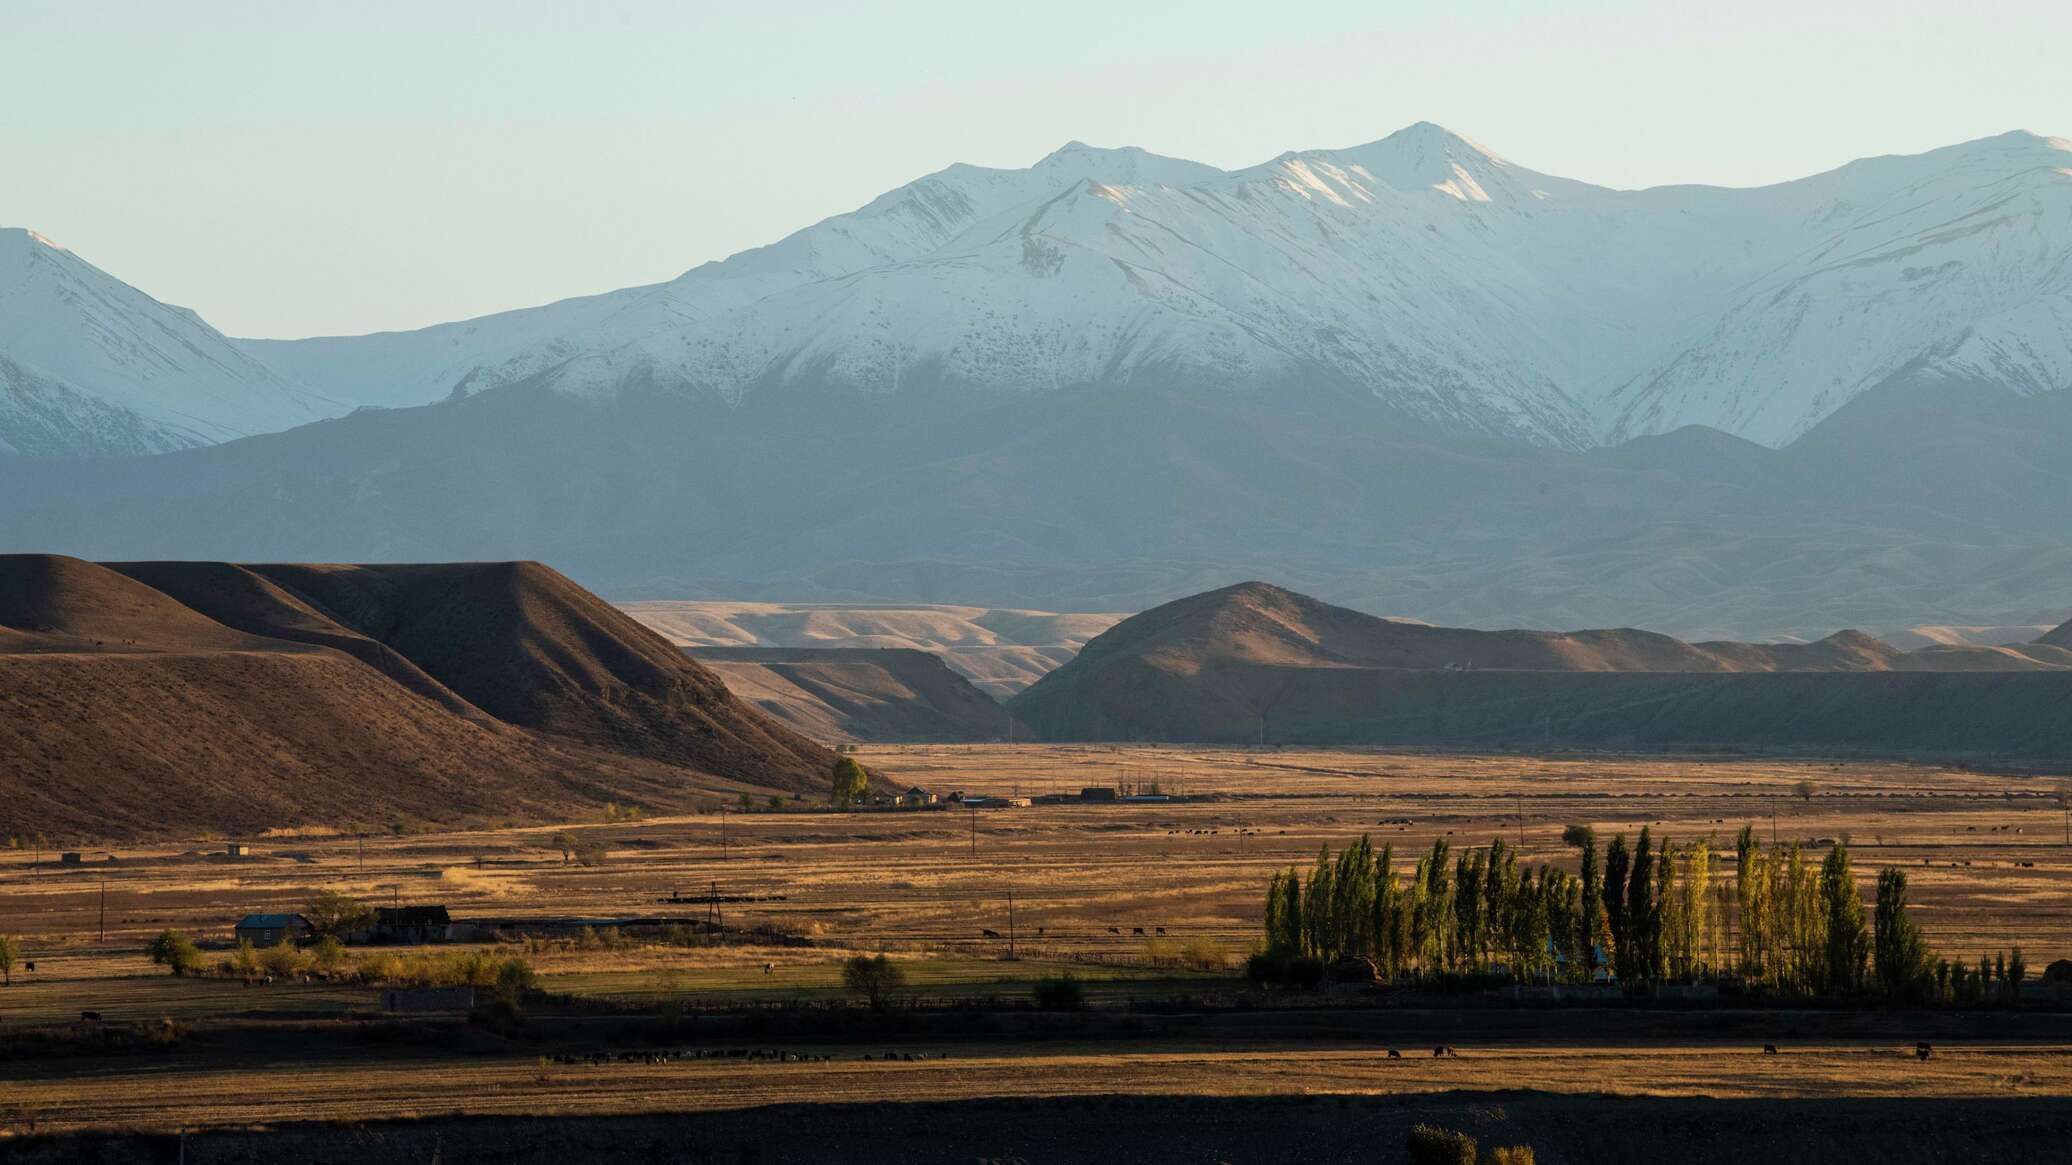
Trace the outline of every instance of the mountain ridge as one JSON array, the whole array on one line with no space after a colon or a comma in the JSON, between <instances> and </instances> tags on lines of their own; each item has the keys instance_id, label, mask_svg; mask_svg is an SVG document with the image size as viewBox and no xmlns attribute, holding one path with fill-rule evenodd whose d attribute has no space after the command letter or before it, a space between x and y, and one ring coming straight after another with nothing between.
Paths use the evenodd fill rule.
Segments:
<instances>
[{"instance_id":1,"label":"mountain ridge","mask_svg":"<svg viewBox=\"0 0 2072 1165\"><path fill-rule=\"evenodd\" d=\"M713 674L593 596L538 564L492 563L360 567L182 562L95 563L56 555L0 555L0 828L91 837L161 835L170 831L383 822L411 818L452 822L594 813L608 800L689 810L704 797L822 792L833 755L739 701Z\"/></svg>"},{"instance_id":2,"label":"mountain ridge","mask_svg":"<svg viewBox=\"0 0 2072 1165\"><path fill-rule=\"evenodd\" d=\"M769 244L690 268L672 280L410 331L278 341L225 341L190 314L156 304L155 327L196 329L197 343L221 348L251 423L174 423L163 400L53 362L48 341L0 334L0 357L151 420L174 445L257 431L362 405L414 405L531 381L586 399L662 390L731 403L782 389L884 395L932 385L950 391L1028 394L1088 383L1259 395L1265 408L1321 393L1353 396L1386 414L1451 433L1581 449L1698 423L1780 447L1879 382L1908 371L1990 381L2029 394L2072 385L2072 142L2018 131L1914 155L1868 158L1801 179L1756 188L1665 186L1625 192L1528 170L1435 124L1419 123L1361 146L1297 151L1232 171L1138 150L1069 144L1021 170L951 165ZM68 440L83 451L151 451L95 447L78 423L10 442L18 451ZM126 298L142 314L147 297L104 277L76 300ZM135 327L106 312L81 316L93 328ZM0 289L17 263L0 246ZM41 303L36 318L72 319Z\"/></svg>"},{"instance_id":3,"label":"mountain ridge","mask_svg":"<svg viewBox=\"0 0 2072 1165\"><path fill-rule=\"evenodd\" d=\"M2063 713L2072 709L2072 651L2035 643L2032 656L1993 647L1904 653L1859 632L1843 631L1811 644L1688 643L1632 629L1575 632L1473 631L1383 620L1263 583L1247 582L1175 601L1122 621L1088 643L1081 653L1010 701L1007 709L1046 739L1285 742L1323 745L1397 744L1789 749L1804 748L2033 757L2066 756L2072 742Z\"/></svg>"}]
</instances>

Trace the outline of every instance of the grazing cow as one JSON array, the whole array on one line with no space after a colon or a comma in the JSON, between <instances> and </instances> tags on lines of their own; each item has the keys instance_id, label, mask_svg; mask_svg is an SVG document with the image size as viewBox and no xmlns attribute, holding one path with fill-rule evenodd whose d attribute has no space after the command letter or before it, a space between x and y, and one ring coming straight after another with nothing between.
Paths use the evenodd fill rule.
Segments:
<instances>
[{"instance_id":1,"label":"grazing cow","mask_svg":"<svg viewBox=\"0 0 2072 1165\"><path fill-rule=\"evenodd\" d=\"M774 970L774 964L766 962L763 967L763 972L766 976L772 974Z\"/></svg>"},{"instance_id":2,"label":"grazing cow","mask_svg":"<svg viewBox=\"0 0 2072 1165\"><path fill-rule=\"evenodd\" d=\"M1037 937L1043 937L1046 932L1046 928L1040 926L1036 932Z\"/></svg>"},{"instance_id":3,"label":"grazing cow","mask_svg":"<svg viewBox=\"0 0 2072 1165\"><path fill-rule=\"evenodd\" d=\"M1933 1050L1930 1043L1923 1041L1916 1044L1915 1053L1918 1060L1925 1061L1931 1058L1933 1054Z\"/></svg>"},{"instance_id":4,"label":"grazing cow","mask_svg":"<svg viewBox=\"0 0 2072 1165\"><path fill-rule=\"evenodd\" d=\"M982 930L982 937L992 939L998 939L1002 937L1000 933L994 930L988 928Z\"/></svg>"},{"instance_id":5,"label":"grazing cow","mask_svg":"<svg viewBox=\"0 0 2072 1165\"><path fill-rule=\"evenodd\" d=\"M1155 927L1155 933L1162 936L1166 934L1165 927Z\"/></svg>"},{"instance_id":6,"label":"grazing cow","mask_svg":"<svg viewBox=\"0 0 2072 1165\"><path fill-rule=\"evenodd\" d=\"M1120 930L1116 927L1110 926L1106 928L1108 933L1115 935L1120 935Z\"/></svg>"},{"instance_id":7,"label":"grazing cow","mask_svg":"<svg viewBox=\"0 0 2072 1165\"><path fill-rule=\"evenodd\" d=\"M1401 1053L1396 1048L1390 1048L1387 1052L1387 1058L1392 1059L1402 1059Z\"/></svg>"},{"instance_id":8,"label":"grazing cow","mask_svg":"<svg viewBox=\"0 0 2072 1165\"><path fill-rule=\"evenodd\" d=\"M1432 1054L1434 1058L1439 1058L1444 1057L1447 1053L1448 1049L1443 1046L1435 1046Z\"/></svg>"},{"instance_id":9,"label":"grazing cow","mask_svg":"<svg viewBox=\"0 0 2072 1165\"><path fill-rule=\"evenodd\" d=\"M86 1010L81 1012L81 1018L83 1022L100 1022L102 1018L101 1012L90 1010Z\"/></svg>"},{"instance_id":10,"label":"grazing cow","mask_svg":"<svg viewBox=\"0 0 2072 1165\"><path fill-rule=\"evenodd\" d=\"M25 963L25 970L29 973L35 973L36 969L36 965L34 961L29 961Z\"/></svg>"},{"instance_id":11,"label":"grazing cow","mask_svg":"<svg viewBox=\"0 0 2072 1165\"><path fill-rule=\"evenodd\" d=\"M1774 1055L1779 1054L1777 1046L1773 1044L1765 1044L1763 1047L1763 1054L1770 1055Z\"/></svg>"},{"instance_id":12,"label":"grazing cow","mask_svg":"<svg viewBox=\"0 0 2072 1165\"><path fill-rule=\"evenodd\" d=\"M1143 936L1145 933L1144 928L1140 927L1133 927L1133 934L1137 936Z\"/></svg>"}]
</instances>

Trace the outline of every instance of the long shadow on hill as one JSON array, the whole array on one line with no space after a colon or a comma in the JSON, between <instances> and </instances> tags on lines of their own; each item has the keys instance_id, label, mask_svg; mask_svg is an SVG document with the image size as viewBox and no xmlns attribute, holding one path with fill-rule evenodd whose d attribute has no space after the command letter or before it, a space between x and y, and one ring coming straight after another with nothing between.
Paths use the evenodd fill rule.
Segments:
<instances>
[{"instance_id":1,"label":"long shadow on hill","mask_svg":"<svg viewBox=\"0 0 2072 1165\"><path fill-rule=\"evenodd\" d=\"M2072 1138L2072 1098L1948 1098L1924 1097L1731 1100L1505 1092L1450 1092L1392 1095L1221 1097L1142 1095L984 1099L937 1103L790 1105L679 1115L593 1117L465 1118L334 1127L310 1124L194 1135L182 1144L171 1136L81 1136L16 1142L10 1157L24 1165L114 1161L184 1161L199 1165L315 1160L346 1164L403 1161L554 1163L615 1160L788 1163L1027 1161L1056 1165L1075 1163L1371 1163L1403 1160L1407 1132L1421 1122L1465 1131L1486 1146L1530 1145L1541 1165L1656 1165L1665 1159L1704 1165L1831 1165L1835 1162L2057 1161Z\"/></svg>"}]
</instances>

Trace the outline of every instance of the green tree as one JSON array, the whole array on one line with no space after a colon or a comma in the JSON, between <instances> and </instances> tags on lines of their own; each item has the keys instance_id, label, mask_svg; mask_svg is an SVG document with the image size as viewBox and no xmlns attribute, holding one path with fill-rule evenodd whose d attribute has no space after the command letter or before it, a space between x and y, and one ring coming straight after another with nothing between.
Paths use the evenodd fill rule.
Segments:
<instances>
[{"instance_id":1,"label":"green tree","mask_svg":"<svg viewBox=\"0 0 2072 1165\"><path fill-rule=\"evenodd\" d=\"M302 912L316 935L343 938L348 934L368 928L374 918L374 911L366 902L332 890L323 890L315 894L304 906Z\"/></svg>"},{"instance_id":2,"label":"green tree","mask_svg":"<svg viewBox=\"0 0 2072 1165\"><path fill-rule=\"evenodd\" d=\"M1409 1131L1406 1144L1410 1165L1478 1165L1477 1141L1467 1134L1434 1126L1418 1124Z\"/></svg>"},{"instance_id":3,"label":"green tree","mask_svg":"<svg viewBox=\"0 0 2072 1165\"><path fill-rule=\"evenodd\" d=\"M1894 866L1880 870L1877 886L1873 945L1874 973L1884 992L1894 998L1916 997L1922 990L1927 974L1928 950L1918 926L1909 916L1907 909L1907 878L1903 871ZM1936 969L1938 999L1948 989L1949 964L1939 960Z\"/></svg>"},{"instance_id":4,"label":"green tree","mask_svg":"<svg viewBox=\"0 0 2072 1165\"><path fill-rule=\"evenodd\" d=\"M565 865L572 860L577 844L576 840L571 833L563 831L555 833L550 842L550 846L560 851Z\"/></svg>"},{"instance_id":5,"label":"green tree","mask_svg":"<svg viewBox=\"0 0 2072 1165\"><path fill-rule=\"evenodd\" d=\"M1651 975L1657 982L1669 977L1674 932L1681 924L1677 886L1680 869L1676 850L1666 837L1657 847L1655 870L1656 879L1651 901L1653 915L1650 926L1649 945Z\"/></svg>"},{"instance_id":6,"label":"green tree","mask_svg":"<svg viewBox=\"0 0 2072 1165\"><path fill-rule=\"evenodd\" d=\"M1623 979L1630 975L1628 945L1626 901L1631 861L1625 835L1614 836L1607 850L1605 861L1603 894L1607 928L1611 941L1610 954L1615 975Z\"/></svg>"},{"instance_id":7,"label":"green tree","mask_svg":"<svg viewBox=\"0 0 2072 1165\"><path fill-rule=\"evenodd\" d=\"M1266 949L1277 955L1291 956L1301 953L1303 944L1302 899L1300 880L1294 869L1276 872L1270 879L1265 913Z\"/></svg>"},{"instance_id":8,"label":"green tree","mask_svg":"<svg viewBox=\"0 0 2072 1165\"><path fill-rule=\"evenodd\" d=\"M233 953L232 966L239 975L248 979L256 978L261 971L258 950L250 940L240 938Z\"/></svg>"},{"instance_id":9,"label":"green tree","mask_svg":"<svg viewBox=\"0 0 2072 1165\"><path fill-rule=\"evenodd\" d=\"M1835 843L1822 865L1821 886L1826 916L1826 948L1823 987L1834 994L1854 994L1862 991L1866 963L1871 951L1862 897L1854 879L1846 844Z\"/></svg>"},{"instance_id":10,"label":"green tree","mask_svg":"<svg viewBox=\"0 0 2072 1165\"><path fill-rule=\"evenodd\" d=\"M2015 945L2010 951L2006 966L2006 976L2010 1001L2015 1002L2019 1001L2021 987L2027 976L2028 969L2025 957L2020 947Z\"/></svg>"},{"instance_id":11,"label":"green tree","mask_svg":"<svg viewBox=\"0 0 2072 1165\"><path fill-rule=\"evenodd\" d=\"M502 961L496 970L493 990L497 999L506 1006L515 1009L519 1004L524 994L536 986L537 978L533 969L525 959L511 958Z\"/></svg>"},{"instance_id":12,"label":"green tree","mask_svg":"<svg viewBox=\"0 0 2072 1165\"><path fill-rule=\"evenodd\" d=\"M1438 972L1446 966L1453 953L1453 886L1449 878L1447 859L1451 846L1442 837L1434 840L1432 850L1419 860L1414 879L1412 910L1412 946L1426 972Z\"/></svg>"},{"instance_id":13,"label":"green tree","mask_svg":"<svg viewBox=\"0 0 2072 1165\"><path fill-rule=\"evenodd\" d=\"M858 955L850 958L843 964L843 983L849 989L864 995L873 1010L882 1010L890 995L906 984L904 969L880 953L875 956Z\"/></svg>"},{"instance_id":14,"label":"green tree","mask_svg":"<svg viewBox=\"0 0 2072 1165\"><path fill-rule=\"evenodd\" d=\"M1597 970L1597 949L1605 936L1604 905L1604 874L1601 868L1596 836L1588 826L1573 826L1563 837L1581 849L1578 932L1572 945L1580 957L1580 968L1586 979Z\"/></svg>"},{"instance_id":15,"label":"green tree","mask_svg":"<svg viewBox=\"0 0 2072 1165\"><path fill-rule=\"evenodd\" d=\"M1659 913L1655 899L1656 887L1655 855L1652 851L1650 828L1644 825L1634 850L1626 897L1628 952L1622 967L1621 978L1654 980L1659 934Z\"/></svg>"},{"instance_id":16,"label":"green tree","mask_svg":"<svg viewBox=\"0 0 2072 1165\"><path fill-rule=\"evenodd\" d=\"M853 757L841 756L833 763L830 802L836 809L846 810L868 793L868 773Z\"/></svg>"},{"instance_id":17,"label":"green tree","mask_svg":"<svg viewBox=\"0 0 2072 1165\"><path fill-rule=\"evenodd\" d=\"M1407 929L1403 922L1403 897L1393 866L1393 843L1386 843L1376 862L1373 932L1375 959L1382 972L1391 979L1400 974L1404 966Z\"/></svg>"},{"instance_id":18,"label":"green tree","mask_svg":"<svg viewBox=\"0 0 2072 1165\"><path fill-rule=\"evenodd\" d=\"M312 947L310 952L312 965L317 970L327 974L337 971L346 963L347 954L343 944L335 935L325 935L320 937Z\"/></svg>"},{"instance_id":19,"label":"green tree","mask_svg":"<svg viewBox=\"0 0 2072 1165\"><path fill-rule=\"evenodd\" d=\"M1332 926L1330 911L1334 870L1327 846L1320 846L1317 860L1303 887L1304 910L1302 916L1304 926L1303 953L1319 960L1329 957L1327 953Z\"/></svg>"},{"instance_id":20,"label":"green tree","mask_svg":"<svg viewBox=\"0 0 2072 1165\"><path fill-rule=\"evenodd\" d=\"M13 936L0 933L0 985L11 986L11 975L21 952L19 940Z\"/></svg>"},{"instance_id":21,"label":"green tree","mask_svg":"<svg viewBox=\"0 0 2072 1165\"><path fill-rule=\"evenodd\" d=\"M146 952L155 965L167 966L173 975L185 975L199 968L201 961L201 954L193 939L185 933L169 929L161 932L148 946Z\"/></svg>"}]
</instances>

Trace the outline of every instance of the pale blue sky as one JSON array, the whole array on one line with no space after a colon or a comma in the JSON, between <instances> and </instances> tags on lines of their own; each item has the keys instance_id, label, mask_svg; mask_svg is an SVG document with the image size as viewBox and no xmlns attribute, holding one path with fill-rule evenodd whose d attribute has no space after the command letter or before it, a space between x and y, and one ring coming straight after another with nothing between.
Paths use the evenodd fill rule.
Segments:
<instances>
[{"instance_id":1,"label":"pale blue sky","mask_svg":"<svg viewBox=\"0 0 2072 1165\"><path fill-rule=\"evenodd\" d=\"M1020 167L1075 137L1239 167L1290 149L1360 144L1417 120L1434 120L1538 170L1622 187L1694 181L1746 185L1799 177L1866 154L1911 152L2017 128L2072 137L2072 6L2057 0L1979 2L1453 3L1311 0L1299 4L1098 2L841 4L802 0L750 3L109 3L0 0L0 224L33 227L159 298L192 307L232 335L294 336L415 326L655 280L784 234L954 161Z\"/></svg>"}]
</instances>

